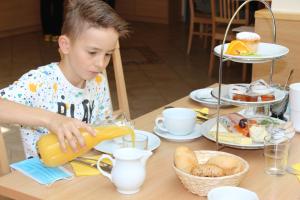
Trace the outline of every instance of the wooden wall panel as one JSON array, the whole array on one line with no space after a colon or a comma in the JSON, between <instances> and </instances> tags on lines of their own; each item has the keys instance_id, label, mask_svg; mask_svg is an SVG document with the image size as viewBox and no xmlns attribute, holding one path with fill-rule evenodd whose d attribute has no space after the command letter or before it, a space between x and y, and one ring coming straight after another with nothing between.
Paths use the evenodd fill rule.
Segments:
<instances>
[{"instance_id":1,"label":"wooden wall panel","mask_svg":"<svg viewBox=\"0 0 300 200\"><path fill-rule=\"evenodd\" d=\"M35 30L40 30L40 15L39 0L0 0L0 37L2 37L17 34Z\"/></svg>"},{"instance_id":2,"label":"wooden wall panel","mask_svg":"<svg viewBox=\"0 0 300 200\"><path fill-rule=\"evenodd\" d=\"M291 19L290 14L284 16L281 12L280 16L275 14L277 31L277 43L285 46L289 48L289 52L286 57L283 58L276 61L274 71L273 82L284 83L291 69L293 68L295 69L293 77L292 82L300 82L300 67L299 63L300 59L300 36L300 15L293 15ZM255 31L262 37L261 42L272 42L272 25L271 20L268 14L264 11L259 11L255 16ZM253 65L253 70L252 79L255 80L260 78L264 78L265 80L269 80L269 74L271 62L261 64L257 64Z\"/></svg>"}]
</instances>

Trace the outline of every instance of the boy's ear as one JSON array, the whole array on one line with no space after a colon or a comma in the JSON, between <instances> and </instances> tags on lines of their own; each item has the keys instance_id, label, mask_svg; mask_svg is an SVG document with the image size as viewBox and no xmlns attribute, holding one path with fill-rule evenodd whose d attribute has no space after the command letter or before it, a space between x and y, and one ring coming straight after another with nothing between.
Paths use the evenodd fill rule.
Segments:
<instances>
[{"instance_id":1,"label":"boy's ear","mask_svg":"<svg viewBox=\"0 0 300 200\"><path fill-rule=\"evenodd\" d=\"M71 42L70 38L65 35L61 35L58 40L59 48L62 54L68 54L70 50Z\"/></svg>"}]
</instances>

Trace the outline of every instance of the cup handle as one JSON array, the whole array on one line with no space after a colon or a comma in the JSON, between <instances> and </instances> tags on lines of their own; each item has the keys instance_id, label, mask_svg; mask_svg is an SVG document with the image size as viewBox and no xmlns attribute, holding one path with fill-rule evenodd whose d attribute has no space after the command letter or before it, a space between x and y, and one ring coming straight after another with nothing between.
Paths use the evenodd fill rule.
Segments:
<instances>
[{"instance_id":1,"label":"cup handle","mask_svg":"<svg viewBox=\"0 0 300 200\"><path fill-rule=\"evenodd\" d=\"M110 179L112 182L112 178L111 174L103 170L102 169L100 166L100 162L104 159L106 158L110 160L112 163L113 168L115 164L115 159L113 159L110 155L104 154L102 155L101 155L97 162L97 168L101 173L102 174L106 177Z\"/></svg>"},{"instance_id":2,"label":"cup handle","mask_svg":"<svg viewBox=\"0 0 300 200\"><path fill-rule=\"evenodd\" d=\"M155 123L157 127L161 130L166 131L164 132L168 132L169 131L165 128L164 128L162 124L163 124L164 120L164 118L162 117L158 117L157 119L156 117Z\"/></svg>"}]
</instances>

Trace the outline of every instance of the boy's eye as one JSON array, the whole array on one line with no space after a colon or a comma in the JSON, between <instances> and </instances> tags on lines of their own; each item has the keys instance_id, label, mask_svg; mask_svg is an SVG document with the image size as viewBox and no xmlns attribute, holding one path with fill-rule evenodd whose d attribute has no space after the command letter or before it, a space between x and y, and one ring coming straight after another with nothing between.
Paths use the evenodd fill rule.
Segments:
<instances>
[{"instance_id":1,"label":"boy's eye","mask_svg":"<svg viewBox=\"0 0 300 200\"><path fill-rule=\"evenodd\" d=\"M94 55L98 52L91 51L87 52L91 55Z\"/></svg>"},{"instance_id":2,"label":"boy's eye","mask_svg":"<svg viewBox=\"0 0 300 200\"><path fill-rule=\"evenodd\" d=\"M104 55L110 57L112 54L111 53L107 53Z\"/></svg>"}]
</instances>

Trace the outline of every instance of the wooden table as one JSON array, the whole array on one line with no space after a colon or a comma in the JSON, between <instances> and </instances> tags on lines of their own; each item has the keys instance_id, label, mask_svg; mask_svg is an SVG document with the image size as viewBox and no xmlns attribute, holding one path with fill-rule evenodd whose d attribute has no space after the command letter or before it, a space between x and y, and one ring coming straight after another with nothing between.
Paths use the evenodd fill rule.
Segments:
<instances>
[{"instance_id":1,"label":"wooden table","mask_svg":"<svg viewBox=\"0 0 300 200\"><path fill-rule=\"evenodd\" d=\"M29 178L16 171L13 172L0 178L0 195L23 200L30 199L55 199L60 200L65 199L80 200L84 199L89 200L110 199L155 200L160 199L169 200L175 200L179 199L186 200L193 200L206 199L206 197L200 197L191 193L185 189L177 177L172 167L174 150L178 145L185 145L195 150L215 150L216 144L202 137L192 142L180 143L170 142L162 139L161 146L155 151L153 156L149 160L147 166L147 176L144 184L140 192L130 196L126 196L118 193L115 188L109 180L101 175L88 177L77 177L70 181L61 181L54 183L51 187L42 186ZM224 148L223 151L229 152L240 156L249 162L250 168L248 173L239 186L252 190L257 193L261 200L277 200L286 199L293 200L300 199L300 184L295 175L287 174L283 176L271 176L264 173L264 159L262 150L243 150L228 148ZM140 117L135 120L136 128L148 131L152 131L154 124L154 120L158 114L160 114L163 108L161 108ZM300 162L300 135L296 134L291 143L289 161L289 163ZM200 107L200 105L186 97L169 104L173 106L196 107ZM224 112L233 112L239 108L228 108L221 111Z\"/></svg>"}]
</instances>

